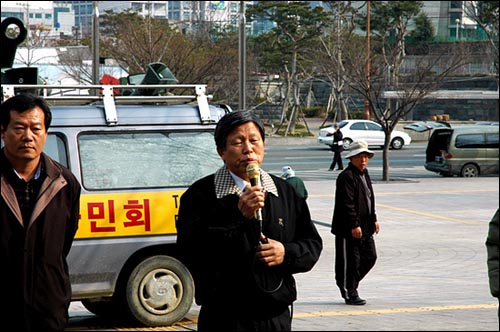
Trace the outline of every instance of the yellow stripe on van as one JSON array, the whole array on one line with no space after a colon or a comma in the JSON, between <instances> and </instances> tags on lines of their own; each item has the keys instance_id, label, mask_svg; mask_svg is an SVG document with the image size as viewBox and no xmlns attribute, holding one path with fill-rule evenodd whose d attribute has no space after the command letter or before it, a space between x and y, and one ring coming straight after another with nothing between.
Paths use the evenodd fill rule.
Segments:
<instances>
[{"instance_id":1,"label":"yellow stripe on van","mask_svg":"<svg viewBox=\"0 0 500 332\"><path fill-rule=\"evenodd\" d=\"M166 192L145 192L102 194L82 194L80 202L80 220L76 238L95 238L125 236L137 236L167 234L176 233L175 222L177 217L180 197L184 191L170 191Z\"/></svg>"}]
</instances>

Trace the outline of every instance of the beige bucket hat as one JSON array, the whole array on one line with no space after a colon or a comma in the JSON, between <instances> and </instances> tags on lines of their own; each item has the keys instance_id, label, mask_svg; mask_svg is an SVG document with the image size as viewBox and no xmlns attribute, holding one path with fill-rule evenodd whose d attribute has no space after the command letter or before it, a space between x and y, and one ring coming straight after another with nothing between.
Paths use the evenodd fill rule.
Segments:
<instances>
[{"instance_id":1,"label":"beige bucket hat","mask_svg":"<svg viewBox=\"0 0 500 332\"><path fill-rule=\"evenodd\" d=\"M368 149L368 145L366 141L362 140L352 142L349 147L349 153L344 158L349 159L361 153L367 153L370 159L374 156L374 152Z\"/></svg>"}]
</instances>

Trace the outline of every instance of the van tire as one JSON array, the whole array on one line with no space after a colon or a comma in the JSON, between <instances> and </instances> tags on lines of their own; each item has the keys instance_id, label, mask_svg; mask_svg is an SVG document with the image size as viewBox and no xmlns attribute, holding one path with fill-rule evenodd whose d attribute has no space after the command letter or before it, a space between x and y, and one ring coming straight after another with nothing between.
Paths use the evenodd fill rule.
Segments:
<instances>
[{"instance_id":1,"label":"van tire","mask_svg":"<svg viewBox=\"0 0 500 332\"><path fill-rule=\"evenodd\" d=\"M132 318L147 326L163 326L170 325L183 319L190 309L193 303L194 293L194 285L192 277L188 269L179 261L172 257L159 255L150 257L143 261L134 268L128 280L125 294L127 306Z\"/></svg>"},{"instance_id":2,"label":"van tire","mask_svg":"<svg viewBox=\"0 0 500 332\"><path fill-rule=\"evenodd\" d=\"M463 177L475 177L479 176L479 169L475 164L469 163L467 164L466 164L462 167L460 175Z\"/></svg>"}]
</instances>

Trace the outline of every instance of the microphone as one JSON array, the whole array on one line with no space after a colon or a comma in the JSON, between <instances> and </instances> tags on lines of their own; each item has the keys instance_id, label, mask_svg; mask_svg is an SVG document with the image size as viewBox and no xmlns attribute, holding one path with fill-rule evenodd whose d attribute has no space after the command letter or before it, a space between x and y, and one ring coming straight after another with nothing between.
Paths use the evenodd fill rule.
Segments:
<instances>
[{"instance_id":1,"label":"microphone","mask_svg":"<svg viewBox=\"0 0 500 332\"><path fill-rule=\"evenodd\" d=\"M258 164L254 163L250 163L249 165L248 163L246 170L248 177L249 177L251 186L256 186L259 184L260 170ZM258 221L262 222L262 212L260 208L255 212L255 217Z\"/></svg>"}]
</instances>

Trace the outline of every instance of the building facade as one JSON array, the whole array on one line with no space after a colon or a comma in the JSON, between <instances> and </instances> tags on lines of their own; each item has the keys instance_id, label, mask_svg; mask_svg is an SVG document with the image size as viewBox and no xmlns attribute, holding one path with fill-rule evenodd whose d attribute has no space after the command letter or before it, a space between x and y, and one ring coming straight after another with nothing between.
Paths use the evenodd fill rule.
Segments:
<instances>
[{"instance_id":1,"label":"building facade","mask_svg":"<svg viewBox=\"0 0 500 332\"><path fill-rule=\"evenodd\" d=\"M1 1L1 16L2 20L7 17L16 17L23 21L27 28L30 34L35 33L42 34L48 38L57 38L64 35L72 35L75 22L75 13L71 4L56 4L52 1Z\"/></svg>"}]
</instances>

